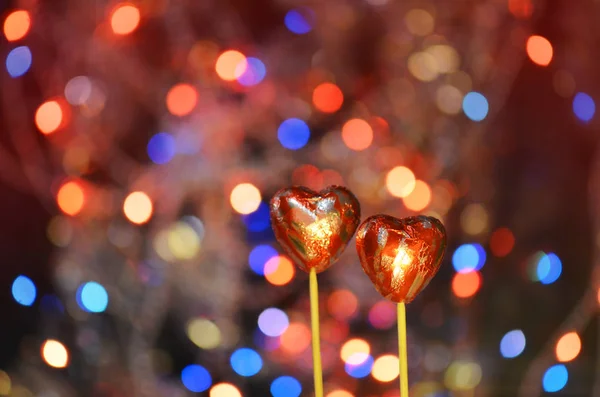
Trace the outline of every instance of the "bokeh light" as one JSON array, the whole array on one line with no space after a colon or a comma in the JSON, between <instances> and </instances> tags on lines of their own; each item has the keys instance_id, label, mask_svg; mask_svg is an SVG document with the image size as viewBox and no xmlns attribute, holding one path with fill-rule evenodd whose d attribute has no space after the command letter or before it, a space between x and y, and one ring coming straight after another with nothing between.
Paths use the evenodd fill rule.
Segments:
<instances>
[{"instance_id":1,"label":"bokeh light","mask_svg":"<svg viewBox=\"0 0 600 397\"><path fill-rule=\"evenodd\" d=\"M261 202L257 210L249 214L243 216L243 220L248 230L252 232L260 232L269 229L271 225L269 205L265 202Z\"/></svg>"},{"instance_id":2,"label":"bokeh light","mask_svg":"<svg viewBox=\"0 0 600 397\"><path fill-rule=\"evenodd\" d=\"M524 333L520 330L513 330L506 333L502 338L500 344L500 349L501 355L505 358L514 358L520 355L524 351L526 344L526 339Z\"/></svg>"},{"instance_id":3,"label":"bokeh light","mask_svg":"<svg viewBox=\"0 0 600 397\"><path fill-rule=\"evenodd\" d=\"M65 214L73 216L78 214L83 208L85 201L85 195L83 190L79 183L75 181L69 181L62 185L57 192L57 203L59 207Z\"/></svg>"},{"instance_id":4,"label":"bokeh light","mask_svg":"<svg viewBox=\"0 0 600 397\"><path fill-rule=\"evenodd\" d=\"M94 313L104 312L108 306L109 298L106 289L101 284L91 281L81 285L77 291L77 302L83 310Z\"/></svg>"},{"instance_id":5,"label":"bokeh light","mask_svg":"<svg viewBox=\"0 0 600 397\"><path fill-rule=\"evenodd\" d=\"M270 387L270 392L273 397L299 397L302 391L302 387L300 382L296 378L289 376L281 376L273 380Z\"/></svg>"},{"instance_id":6,"label":"bokeh light","mask_svg":"<svg viewBox=\"0 0 600 397\"><path fill-rule=\"evenodd\" d=\"M262 200L261 194L257 187L250 183L242 183L235 186L231 192L230 197L230 202L234 210L239 213L244 215L249 214L257 210Z\"/></svg>"},{"instance_id":7,"label":"bokeh light","mask_svg":"<svg viewBox=\"0 0 600 397\"><path fill-rule=\"evenodd\" d=\"M513 234L510 229L506 228L497 228L492 234L490 238L490 250L494 256L499 257L504 257L510 253L514 247L515 239Z\"/></svg>"},{"instance_id":8,"label":"bokeh light","mask_svg":"<svg viewBox=\"0 0 600 397\"><path fill-rule=\"evenodd\" d=\"M428 206L431 201L432 194L431 189L427 183L420 180L416 180L414 186L414 187L410 193L402 199L404 204L406 208L415 212L424 210Z\"/></svg>"},{"instance_id":9,"label":"bokeh light","mask_svg":"<svg viewBox=\"0 0 600 397\"><path fill-rule=\"evenodd\" d=\"M591 96L583 92L579 92L574 96L572 104L573 111L577 118L582 121L587 123L593 119L595 113L596 107L594 100Z\"/></svg>"},{"instance_id":10,"label":"bokeh light","mask_svg":"<svg viewBox=\"0 0 600 397\"><path fill-rule=\"evenodd\" d=\"M527 54L533 63L541 66L545 66L549 65L552 59L553 55L553 48L550 42L545 37L537 35L533 35L528 38L526 45Z\"/></svg>"},{"instance_id":11,"label":"bokeh light","mask_svg":"<svg viewBox=\"0 0 600 397\"><path fill-rule=\"evenodd\" d=\"M388 329L396 324L396 306L392 303L388 301L379 301L373 305L368 314L368 321L374 328L379 329Z\"/></svg>"},{"instance_id":12,"label":"bokeh light","mask_svg":"<svg viewBox=\"0 0 600 397\"><path fill-rule=\"evenodd\" d=\"M241 75L237 79L238 83L242 85L247 87L254 86L260 83L265 78L266 74L266 68L264 63L260 59L253 57L248 57L246 60L246 65L244 68L244 63L242 62L237 65L237 68L243 68L244 70ZM239 74L239 71L235 73L235 74Z\"/></svg>"},{"instance_id":13,"label":"bokeh light","mask_svg":"<svg viewBox=\"0 0 600 397\"><path fill-rule=\"evenodd\" d=\"M480 382L482 378L482 370L480 365L474 362L464 361L454 361L446 370L444 377L444 383L449 390L464 391L474 389Z\"/></svg>"},{"instance_id":14,"label":"bokeh light","mask_svg":"<svg viewBox=\"0 0 600 397\"><path fill-rule=\"evenodd\" d=\"M580 336L575 332L569 332L560 337L556 345L555 352L556 357L559 362L569 362L575 359L579 355L582 346Z\"/></svg>"},{"instance_id":15,"label":"bokeh light","mask_svg":"<svg viewBox=\"0 0 600 397\"><path fill-rule=\"evenodd\" d=\"M403 166L399 166L390 170L386 175L386 188L392 196L401 198L406 197L412 193L415 187L416 181L414 174L409 168Z\"/></svg>"},{"instance_id":16,"label":"bokeh light","mask_svg":"<svg viewBox=\"0 0 600 397\"><path fill-rule=\"evenodd\" d=\"M481 245L477 244L461 244L454 252L452 258L452 263L454 268L457 272L464 273L474 270L480 270L485 265L486 257L485 251Z\"/></svg>"},{"instance_id":17,"label":"bokeh light","mask_svg":"<svg viewBox=\"0 0 600 397\"><path fill-rule=\"evenodd\" d=\"M311 10L307 9L294 9L287 12L284 19L284 23L288 30L296 34L304 34L309 33L312 29L312 23L313 15Z\"/></svg>"},{"instance_id":18,"label":"bokeh light","mask_svg":"<svg viewBox=\"0 0 600 397\"><path fill-rule=\"evenodd\" d=\"M532 15L533 11L533 7L532 0L508 0L508 6L509 10L515 17L524 19L528 18Z\"/></svg>"},{"instance_id":19,"label":"bokeh light","mask_svg":"<svg viewBox=\"0 0 600 397\"><path fill-rule=\"evenodd\" d=\"M212 379L210 374L207 369L200 365L192 364L192 365L185 366L181 372L181 379L184 386L189 390L193 392L202 392L206 390L210 387L212 383Z\"/></svg>"},{"instance_id":20,"label":"bokeh light","mask_svg":"<svg viewBox=\"0 0 600 397\"><path fill-rule=\"evenodd\" d=\"M345 362L353 365L357 365L363 363L369 356L371 350L369 344L363 339L357 339L351 339L344 343L340 351L340 355L341 359Z\"/></svg>"},{"instance_id":21,"label":"bokeh light","mask_svg":"<svg viewBox=\"0 0 600 397\"><path fill-rule=\"evenodd\" d=\"M259 275L264 275L264 271L266 263L272 258L278 256L278 252L273 247L269 245L263 244L264 245L259 245L253 248L250 253L248 259L249 265L253 272Z\"/></svg>"},{"instance_id":22,"label":"bokeh light","mask_svg":"<svg viewBox=\"0 0 600 397\"><path fill-rule=\"evenodd\" d=\"M308 143L310 136L310 130L307 124L302 120L295 118L291 118L283 121L280 125L277 132L279 142L284 147L291 150L297 150L303 147Z\"/></svg>"},{"instance_id":23,"label":"bokeh light","mask_svg":"<svg viewBox=\"0 0 600 397\"><path fill-rule=\"evenodd\" d=\"M350 290L336 290L330 294L327 300L327 307L330 314L335 318L341 321L347 320L353 317L357 313L358 307L358 299Z\"/></svg>"},{"instance_id":24,"label":"bokeh light","mask_svg":"<svg viewBox=\"0 0 600 397\"><path fill-rule=\"evenodd\" d=\"M397 356L393 355L382 355L375 360L373 366L372 370L372 374L373 378L381 382L390 382L397 378L399 374L399 360Z\"/></svg>"},{"instance_id":25,"label":"bokeh light","mask_svg":"<svg viewBox=\"0 0 600 397\"><path fill-rule=\"evenodd\" d=\"M14 300L21 305L26 306L31 306L34 302L36 298L37 292L35 285L32 280L28 277L23 275L18 275L15 279L12 284L11 290Z\"/></svg>"},{"instance_id":26,"label":"bokeh light","mask_svg":"<svg viewBox=\"0 0 600 397\"><path fill-rule=\"evenodd\" d=\"M311 332L307 325L299 322L291 322L287 329L280 337L281 349L286 352L293 355L299 354L308 348L311 340Z\"/></svg>"},{"instance_id":27,"label":"bokeh light","mask_svg":"<svg viewBox=\"0 0 600 397\"><path fill-rule=\"evenodd\" d=\"M200 228L195 228L188 222L180 221L173 224L168 230L166 236L166 244L173 257L180 260L189 260L195 258L201 247L201 240L203 237L204 231L202 223L200 221Z\"/></svg>"},{"instance_id":28,"label":"bokeh light","mask_svg":"<svg viewBox=\"0 0 600 397\"><path fill-rule=\"evenodd\" d=\"M408 31L414 35L421 36L427 36L433 32L434 28L435 21L432 15L427 11L423 9L412 9L407 13L405 17L405 21Z\"/></svg>"},{"instance_id":29,"label":"bokeh light","mask_svg":"<svg viewBox=\"0 0 600 397\"><path fill-rule=\"evenodd\" d=\"M336 85L332 83L323 83L314 88L312 99L315 108L324 113L333 113L339 110L343 103L344 98L341 89Z\"/></svg>"},{"instance_id":30,"label":"bokeh light","mask_svg":"<svg viewBox=\"0 0 600 397\"><path fill-rule=\"evenodd\" d=\"M215 385L211 388L209 393L209 397L242 397L241 393L237 387L231 384L227 383L220 383Z\"/></svg>"},{"instance_id":31,"label":"bokeh light","mask_svg":"<svg viewBox=\"0 0 600 397\"><path fill-rule=\"evenodd\" d=\"M256 375L261 369L263 365L262 359L258 353L255 350L247 348L240 348L233 353L230 358L230 363L234 371L241 376L248 377Z\"/></svg>"},{"instance_id":32,"label":"bokeh light","mask_svg":"<svg viewBox=\"0 0 600 397\"><path fill-rule=\"evenodd\" d=\"M468 118L474 121L478 122L484 120L488 113L489 109L488 101L485 96L478 92L473 91L466 94L463 99L462 107L465 114Z\"/></svg>"},{"instance_id":33,"label":"bokeh light","mask_svg":"<svg viewBox=\"0 0 600 397\"><path fill-rule=\"evenodd\" d=\"M86 76L76 76L69 80L65 86L64 94L66 101L72 105L84 105L90 98L92 94L93 86L91 80Z\"/></svg>"},{"instance_id":34,"label":"bokeh light","mask_svg":"<svg viewBox=\"0 0 600 397\"><path fill-rule=\"evenodd\" d=\"M549 367L545 372L542 380L542 384L544 391L549 392L557 392L563 389L566 385L568 381L568 371L565 365L559 364Z\"/></svg>"},{"instance_id":35,"label":"bokeh light","mask_svg":"<svg viewBox=\"0 0 600 397\"><path fill-rule=\"evenodd\" d=\"M15 10L9 14L6 18L4 22L3 29L4 34L6 38L9 42L15 41L21 39L26 36L30 29L31 23L30 16L29 12L22 10Z\"/></svg>"},{"instance_id":36,"label":"bokeh light","mask_svg":"<svg viewBox=\"0 0 600 397\"><path fill-rule=\"evenodd\" d=\"M128 3L124 3L116 6L113 10L110 19L111 28L116 35L126 35L133 32L138 27L140 20L140 13L138 8L133 5Z\"/></svg>"},{"instance_id":37,"label":"bokeh light","mask_svg":"<svg viewBox=\"0 0 600 397\"><path fill-rule=\"evenodd\" d=\"M129 194L124 201L123 207L123 211L128 220L135 224L142 224L147 222L153 214L153 206L152 202L146 193L140 191L136 191Z\"/></svg>"},{"instance_id":38,"label":"bokeh light","mask_svg":"<svg viewBox=\"0 0 600 397\"><path fill-rule=\"evenodd\" d=\"M63 118L63 112L61 107L57 101L52 100L45 102L39 106L35 114L35 121L36 125L40 132L44 134L50 134L56 131L61 125Z\"/></svg>"},{"instance_id":39,"label":"bokeh light","mask_svg":"<svg viewBox=\"0 0 600 397\"><path fill-rule=\"evenodd\" d=\"M366 359L359 363L355 364L350 362L346 362L344 367L346 373L350 376L354 378L364 378L370 374L374 363L373 356L367 355Z\"/></svg>"},{"instance_id":40,"label":"bokeh light","mask_svg":"<svg viewBox=\"0 0 600 397\"><path fill-rule=\"evenodd\" d=\"M259 328L265 335L273 337L277 337L283 334L289 325L289 321L288 317L285 312L279 309L275 308L267 308L259 315L258 320L258 324Z\"/></svg>"},{"instance_id":41,"label":"bokeh light","mask_svg":"<svg viewBox=\"0 0 600 397\"><path fill-rule=\"evenodd\" d=\"M482 204L476 203L471 203L466 205L461 214L460 220L463 230L468 234L473 235L477 235L481 234L487 230L489 222L488 212Z\"/></svg>"},{"instance_id":42,"label":"bokeh light","mask_svg":"<svg viewBox=\"0 0 600 397\"><path fill-rule=\"evenodd\" d=\"M47 364L52 367L57 368L64 368L68 365L69 359L69 355L67 350L65 346L60 342L52 339L47 339L43 344L41 349L41 353L42 357Z\"/></svg>"},{"instance_id":43,"label":"bokeh light","mask_svg":"<svg viewBox=\"0 0 600 397\"><path fill-rule=\"evenodd\" d=\"M481 286L482 280L479 272L475 271L468 271L470 272L458 273L455 274L452 280L452 290L455 295L460 298L467 298L471 297L477 293Z\"/></svg>"},{"instance_id":44,"label":"bokeh light","mask_svg":"<svg viewBox=\"0 0 600 397\"><path fill-rule=\"evenodd\" d=\"M32 62L32 55L29 47L25 46L21 46L15 48L8 53L6 60L6 68L9 75L14 78L19 77L23 75L28 71L31 66Z\"/></svg>"},{"instance_id":45,"label":"bokeh light","mask_svg":"<svg viewBox=\"0 0 600 397\"><path fill-rule=\"evenodd\" d=\"M198 100L198 94L195 88L189 84L180 83L173 86L168 92L166 96L166 105L169 112L176 116L184 116L192 112L196 105Z\"/></svg>"},{"instance_id":46,"label":"bokeh light","mask_svg":"<svg viewBox=\"0 0 600 397\"><path fill-rule=\"evenodd\" d=\"M373 140L373 131L370 125L365 120L356 118L348 121L342 126L342 139L349 148L356 151L361 151L367 149L371 144Z\"/></svg>"},{"instance_id":47,"label":"bokeh light","mask_svg":"<svg viewBox=\"0 0 600 397\"><path fill-rule=\"evenodd\" d=\"M537 264L536 272L537 278L542 284L551 284L558 280L562 272L562 263L557 255L553 253L549 253L541 256Z\"/></svg>"},{"instance_id":48,"label":"bokeh light","mask_svg":"<svg viewBox=\"0 0 600 397\"><path fill-rule=\"evenodd\" d=\"M268 260L265 265L264 270L264 275L266 280L270 283L276 286L282 286L288 284L293 278L295 274L295 268L291 261L287 257L283 256L275 256Z\"/></svg>"},{"instance_id":49,"label":"bokeh light","mask_svg":"<svg viewBox=\"0 0 600 397\"><path fill-rule=\"evenodd\" d=\"M220 330L216 324L209 320L204 318L196 318L188 322L186 331L189 339L198 347L207 350L217 348L221 343L222 338Z\"/></svg>"},{"instance_id":50,"label":"bokeh light","mask_svg":"<svg viewBox=\"0 0 600 397\"><path fill-rule=\"evenodd\" d=\"M243 76L246 71L248 63L245 55L238 51L234 50L227 50L218 56L215 66L215 69L218 76L225 81L233 81Z\"/></svg>"},{"instance_id":51,"label":"bokeh light","mask_svg":"<svg viewBox=\"0 0 600 397\"><path fill-rule=\"evenodd\" d=\"M355 396L351 393L345 390L341 389L337 389L333 391L332 391L325 396L328 397L353 397Z\"/></svg>"},{"instance_id":52,"label":"bokeh light","mask_svg":"<svg viewBox=\"0 0 600 397\"><path fill-rule=\"evenodd\" d=\"M147 150L148 155L152 161L156 164L165 164L169 162L175 155L176 151L176 142L174 137L170 134L163 132L156 134L148 141Z\"/></svg>"}]
</instances>

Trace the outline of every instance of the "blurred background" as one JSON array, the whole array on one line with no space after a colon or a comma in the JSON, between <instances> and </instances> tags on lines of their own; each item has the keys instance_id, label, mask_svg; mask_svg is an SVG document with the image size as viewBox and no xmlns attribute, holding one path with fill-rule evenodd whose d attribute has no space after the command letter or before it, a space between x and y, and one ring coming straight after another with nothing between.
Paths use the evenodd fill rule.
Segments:
<instances>
[{"instance_id":1,"label":"blurred background","mask_svg":"<svg viewBox=\"0 0 600 397\"><path fill-rule=\"evenodd\" d=\"M600 82L600 0L315 0L143 0L127 2L95 0L4 0L0 2L1 47L0 140L0 253L0 397L126 396L295 397L313 395L307 277L282 254L270 228L267 203L276 190L295 183L318 190L335 183L349 187L361 201L363 219L379 212L401 217L422 213L442 219L450 242L440 273L408 308L409 374L412 397L576 396L600 396L600 158L598 153ZM338 263L319 276L324 376L327 397L398 397L395 306L380 297L362 271L352 242Z\"/></svg>"}]
</instances>

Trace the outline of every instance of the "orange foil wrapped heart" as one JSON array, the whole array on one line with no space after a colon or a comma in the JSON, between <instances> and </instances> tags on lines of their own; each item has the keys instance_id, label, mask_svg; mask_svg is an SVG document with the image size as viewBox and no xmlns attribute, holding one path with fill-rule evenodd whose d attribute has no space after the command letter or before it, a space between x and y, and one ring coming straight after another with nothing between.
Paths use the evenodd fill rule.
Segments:
<instances>
[{"instance_id":1,"label":"orange foil wrapped heart","mask_svg":"<svg viewBox=\"0 0 600 397\"><path fill-rule=\"evenodd\" d=\"M409 303L425 288L438 271L443 257L446 245L446 234L445 229L441 222L436 218L424 216L418 216L399 219L385 215L377 215L366 219L358 229L356 243L358 255L363 269L380 293L386 298L395 302Z\"/></svg>"},{"instance_id":2,"label":"orange foil wrapped heart","mask_svg":"<svg viewBox=\"0 0 600 397\"><path fill-rule=\"evenodd\" d=\"M348 189L338 186L330 186L318 193L304 187L297 186L283 189L277 192L271 200L270 205L271 222L276 238L285 251L300 268L307 272L314 268L318 274L332 265L344 250L359 225L360 219L360 205L357 199Z\"/></svg>"}]
</instances>

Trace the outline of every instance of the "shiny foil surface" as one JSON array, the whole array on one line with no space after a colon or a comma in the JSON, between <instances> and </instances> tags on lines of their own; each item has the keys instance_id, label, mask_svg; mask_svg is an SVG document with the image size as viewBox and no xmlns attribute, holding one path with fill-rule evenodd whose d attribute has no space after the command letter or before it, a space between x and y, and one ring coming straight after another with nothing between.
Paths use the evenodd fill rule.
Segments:
<instances>
[{"instance_id":1,"label":"shiny foil surface","mask_svg":"<svg viewBox=\"0 0 600 397\"><path fill-rule=\"evenodd\" d=\"M332 265L342 253L358 227L360 220L360 204L354 195L346 188L339 186L330 186L318 193L302 186L296 186L279 190L270 201L270 208L271 222L276 238L287 254L301 269L307 272L314 268L318 273L323 271Z\"/></svg>"},{"instance_id":2,"label":"shiny foil surface","mask_svg":"<svg viewBox=\"0 0 600 397\"><path fill-rule=\"evenodd\" d=\"M438 271L446 248L446 234L444 226L438 219L426 216L418 216L399 219L385 215L375 215L365 220L358 229L356 243L357 250L361 265L363 269L380 293L386 298L395 302L411 302L419 292L425 288Z\"/></svg>"}]
</instances>

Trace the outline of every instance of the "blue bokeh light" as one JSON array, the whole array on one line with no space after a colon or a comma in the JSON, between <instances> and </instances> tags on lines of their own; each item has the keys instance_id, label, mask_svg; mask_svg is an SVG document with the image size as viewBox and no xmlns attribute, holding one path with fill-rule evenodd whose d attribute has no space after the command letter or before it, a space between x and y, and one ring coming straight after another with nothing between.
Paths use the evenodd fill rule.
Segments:
<instances>
[{"instance_id":1,"label":"blue bokeh light","mask_svg":"<svg viewBox=\"0 0 600 397\"><path fill-rule=\"evenodd\" d=\"M265 78L266 74L266 68L264 64L260 59L252 57L247 57L247 65L246 69L242 75L238 79L239 83L244 86L253 86L258 84Z\"/></svg>"},{"instance_id":2,"label":"blue bokeh light","mask_svg":"<svg viewBox=\"0 0 600 397\"><path fill-rule=\"evenodd\" d=\"M266 244L256 246L250 253L248 258L250 267L256 274L260 275L264 275L264 267L268 260L278 255L278 251L271 246Z\"/></svg>"},{"instance_id":3,"label":"blue bokeh light","mask_svg":"<svg viewBox=\"0 0 600 397\"><path fill-rule=\"evenodd\" d=\"M268 204L262 201L256 211L250 214L242 216L244 222L248 230L252 232L258 232L266 230L270 227L270 212Z\"/></svg>"},{"instance_id":4,"label":"blue bokeh light","mask_svg":"<svg viewBox=\"0 0 600 397\"><path fill-rule=\"evenodd\" d=\"M472 91L472 92L467 93L463 99L462 107L465 114L468 118L474 121L482 121L487 116L489 109L489 105L487 100L485 96L480 93Z\"/></svg>"},{"instance_id":5,"label":"blue bokeh light","mask_svg":"<svg viewBox=\"0 0 600 397\"><path fill-rule=\"evenodd\" d=\"M500 345L500 349L501 355L505 358L514 358L520 355L524 351L526 344L526 339L523 332L520 330L513 330L506 333L501 340Z\"/></svg>"},{"instance_id":6,"label":"blue bokeh light","mask_svg":"<svg viewBox=\"0 0 600 397\"><path fill-rule=\"evenodd\" d=\"M573 111L577 118L582 121L587 123L587 122L591 121L594 116L596 108L595 103L592 97L585 93L580 92L575 95L572 103Z\"/></svg>"},{"instance_id":7,"label":"blue bokeh light","mask_svg":"<svg viewBox=\"0 0 600 397\"><path fill-rule=\"evenodd\" d=\"M169 162L174 156L176 152L177 145L174 137L168 133L162 132L153 136L149 141L147 147L147 151L148 155L152 161L156 164L165 164Z\"/></svg>"},{"instance_id":8,"label":"blue bokeh light","mask_svg":"<svg viewBox=\"0 0 600 397\"><path fill-rule=\"evenodd\" d=\"M372 369L374 362L373 356L369 355L364 361L358 364L353 364L346 362L345 365L345 369L346 373L352 377L357 378L363 378L369 375Z\"/></svg>"},{"instance_id":9,"label":"blue bokeh light","mask_svg":"<svg viewBox=\"0 0 600 397\"><path fill-rule=\"evenodd\" d=\"M302 148L307 144L310 137L310 131L308 125L302 120L295 118L290 118L281 123L278 129L278 138L283 147L288 149L295 150Z\"/></svg>"},{"instance_id":10,"label":"blue bokeh light","mask_svg":"<svg viewBox=\"0 0 600 397\"><path fill-rule=\"evenodd\" d=\"M550 284L555 282L560 276L562 272L562 263L558 256L554 253L550 253L544 255L539 259L536 270L536 274L539 281L543 284Z\"/></svg>"},{"instance_id":11,"label":"blue bokeh light","mask_svg":"<svg viewBox=\"0 0 600 397\"><path fill-rule=\"evenodd\" d=\"M312 23L313 15L312 10L306 9L301 10L295 9L297 10L291 10L285 15L284 22L286 27L292 32L298 34L304 34L309 33L312 29Z\"/></svg>"},{"instance_id":12,"label":"blue bokeh light","mask_svg":"<svg viewBox=\"0 0 600 397\"><path fill-rule=\"evenodd\" d=\"M181 378L182 382L187 389L193 392L201 392L206 390L210 387L212 383L212 379L210 374L207 369L199 365L193 364L187 366L182 370L181 374Z\"/></svg>"},{"instance_id":13,"label":"blue bokeh light","mask_svg":"<svg viewBox=\"0 0 600 397\"><path fill-rule=\"evenodd\" d=\"M30 49L26 46L21 46L15 48L8 53L6 60L6 67L8 72L10 76L14 78L19 77L23 75L28 71L31 66L32 62L32 55Z\"/></svg>"},{"instance_id":14,"label":"blue bokeh light","mask_svg":"<svg viewBox=\"0 0 600 397\"><path fill-rule=\"evenodd\" d=\"M259 328L264 334L268 336L275 337L282 335L289 326L289 319L286 313L280 309L274 308L267 308L259 315L258 320L258 324Z\"/></svg>"},{"instance_id":15,"label":"blue bokeh light","mask_svg":"<svg viewBox=\"0 0 600 397\"><path fill-rule=\"evenodd\" d=\"M301 383L296 379L290 376L280 376L271 382L270 390L272 397L299 397L302 391Z\"/></svg>"},{"instance_id":16,"label":"blue bokeh light","mask_svg":"<svg viewBox=\"0 0 600 397\"><path fill-rule=\"evenodd\" d=\"M15 278L12 284L12 295L16 302L24 306L31 306L34 302L36 298L37 293L35 285L31 279L24 275L20 275Z\"/></svg>"},{"instance_id":17,"label":"blue bokeh light","mask_svg":"<svg viewBox=\"0 0 600 397\"><path fill-rule=\"evenodd\" d=\"M557 364L547 369L543 377L542 383L543 387L546 392L556 392L562 390L566 386L568 379L568 371L564 364Z\"/></svg>"},{"instance_id":18,"label":"blue bokeh light","mask_svg":"<svg viewBox=\"0 0 600 397\"><path fill-rule=\"evenodd\" d=\"M261 370L263 363L262 359L259 354L255 351L251 349L247 348L240 348L233 353L230 358L230 363L234 371L238 374L245 377L249 377L257 374Z\"/></svg>"},{"instance_id":19,"label":"blue bokeh light","mask_svg":"<svg viewBox=\"0 0 600 397\"><path fill-rule=\"evenodd\" d=\"M456 249L452 257L452 264L456 271L462 273L466 273L475 270L479 270L484 266L486 259L486 254L484 248L479 244L463 244Z\"/></svg>"},{"instance_id":20,"label":"blue bokeh light","mask_svg":"<svg viewBox=\"0 0 600 397\"><path fill-rule=\"evenodd\" d=\"M97 313L105 311L107 307L109 299L106 289L100 284L94 281L90 281L80 286L77 291L77 302L82 309L88 312Z\"/></svg>"}]
</instances>

